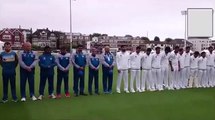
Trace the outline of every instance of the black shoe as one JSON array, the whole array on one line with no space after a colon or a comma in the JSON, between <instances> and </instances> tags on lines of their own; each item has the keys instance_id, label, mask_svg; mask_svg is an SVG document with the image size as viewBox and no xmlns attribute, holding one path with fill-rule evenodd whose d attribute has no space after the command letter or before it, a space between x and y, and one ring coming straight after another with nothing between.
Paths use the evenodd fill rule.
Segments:
<instances>
[{"instance_id":1,"label":"black shoe","mask_svg":"<svg viewBox=\"0 0 215 120\"><path fill-rule=\"evenodd\" d=\"M89 94L89 95L93 95L91 91Z\"/></svg>"},{"instance_id":2,"label":"black shoe","mask_svg":"<svg viewBox=\"0 0 215 120\"><path fill-rule=\"evenodd\" d=\"M84 93L80 93L81 96L86 96L88 95Z\"/></svg>"},{"instance_id":3,"label":"black shoe","mask_svg":"<svg viewBox=\"0 0 215 120\"><path fill-rule=\"evenodd\" d=\"M95 93L97 95L101 95L99 93Z\"/></svg>"},{"instance_id":4,"label":"black shoe","mask_svg":"<svg viewBox=\"0 0 215 120\"><path fill-rule=\"evenodd\" d=\"M78 97L79 95L78 94L74 94L74 97Z\"/></svg>"}]
</instances>

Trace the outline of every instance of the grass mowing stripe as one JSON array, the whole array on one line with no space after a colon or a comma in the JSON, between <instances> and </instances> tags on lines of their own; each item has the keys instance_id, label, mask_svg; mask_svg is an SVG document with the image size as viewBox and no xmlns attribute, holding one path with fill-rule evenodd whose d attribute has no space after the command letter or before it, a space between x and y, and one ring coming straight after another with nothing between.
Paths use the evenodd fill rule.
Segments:
<instances>
[{"instance_id":1,"label":"grass mowing stripe","mask_svg":"<svg viewBox=\"0 0 215 120\"><path fill-rule=\"evenodd\" d=\"M17 103L9 102L5 104L0 104L0 118L3 120L11 120L15 119L30 120L111 120L128 120L132 119L141 120L180 120L184 119L193 120L201 119L210 120L215 120L215 88L205 89L191 89L171 91L154 92L150 92L130 94L124 94L126 93L119 94L113 93L112 95L108 95L102 94L98 96L94 95L85 97L84 96L68 98L63 98L59 100L51 100L47 98L47 85L46 87L46 97L43 101L39 101L33 102L28 99L28 101L24 103ZM39 81L39 69L37 65L35 76L35 89L36 95L38 95ZM20 98L19 77L19 68L17 68L17 94ZM85 92L87 92L88 76L88 71L86 67L85 84ZM115 69L114 79L113 92L115 92L117 76L117 72ZM72 87L73 83L72 78L72 71L70 71L70 91L72 94ZM102 81L101 76L102 74L100 69L100 88L100 92L102 92ZM0 88L0 95L2 98L2 90ZM55 89L56 87L56 74L55 76ZM0 87L2 88L2 81L0 82ZM26 86L27 93L29 93L28 88ZM2 79L1 75L0 79ZM63 87L62 90L63 93ZM10 96L10 90L9 93Z\"/></svg>"}]
</instances>

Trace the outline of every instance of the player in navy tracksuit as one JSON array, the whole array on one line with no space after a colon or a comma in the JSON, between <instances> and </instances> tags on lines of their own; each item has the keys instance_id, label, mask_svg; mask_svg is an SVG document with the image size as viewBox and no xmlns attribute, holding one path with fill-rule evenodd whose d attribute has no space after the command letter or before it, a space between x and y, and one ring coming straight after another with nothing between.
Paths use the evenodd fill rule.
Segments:
<instances>
[{"instance_id":1,"label":"player in navy tracksuit","mask_svg":"<svg viewBox=\"0 0 215 120\"><path fill-rule=\"evenodd\" d=\"M97 49L95 48L93 48L91 52L92 52L91 56L90 54L88 58L89 68L89 76L88 87L88 91L91 96L92 94L92 84L94 79L95 94L99 95L99 83L98 85L99 81L98 82L99 78L98 80L99 74L99 67L100 63L99 56L95 55L97 54Z\"/></svg>"},{"instance_id":2,"label":"player in navy tracksuit","mask_svg":"<svg viewBox=\"0 0 215 120\"><path fill-rule=\"evenodd\" d=\"M66 97L70 97L69 88L69 83L68 85L69 79L69 70L71 62L70 55L68 52L67 54L66 47L62 47L61 50L61 51L56 58L57 68L58 66L57 73L57 98L61 98L61 88L62 80L64 80L64 84L65 94Z\"/></svg>"},{"instance_id":3,"label":"player in navy tracksuit","mask_svg":"<svg viewBox=\"0 0 215 120\"><path fill-rule=\"evenodd\" d=\"M19 55L20 72L20 83L21 97L21 101L24 102L26 101L26 82L28 81L29 84L30 96L33 101L37 100L36 96L35 98L34 89L34 80L35 70L35 66L37 62L37 56L35 51L34 53L31 49L31 43L27 42L23 44L23 47L24 51L20 52Z\"/></svg>"},{"instance_id":4,"label":"player in navy tracksuit","mask_svg":"<svg viewBox=\"0 0 215 120\"><path fill-rule=\"evenodd\" d=\"M105 94L111 94L112 92L113 75L113 71L114 65L115 64L114 57L112 53L110 53L110 49L107 45L105 48L105 53L102 54L101 59L102 64L103 78L103 90Z\"/></svg>"},{"instance_id":5,"label":"player in navy tracksuit","mask_svg":"<svg viewBox=\"0 0 215 120\"><path fill-rule=\"evenodd\" d=\"M18 62L18 58L15 52L11 51L11 44L8 42L7 41L4 45L5 52L4 50L0 55L0 63L2 67L3 86L3 97L2 102L5 103L8 101L8 85L10 81L10 83L11 89L13 101L16 102L18 101L16 94L16 69Z\"/></svg>"},{"instance_id":6,"label":"player in navy tracksuit","mask_svg":"<svg viewBox=\"0 0 215 120\"><path fill-rule=\"evenodd\" d=\"M39 92L40 96L37 98L40 100L42 100L44 94L44 90L47 79L48 79L48 86L49 98L51 98L55 99L57 97L54 94L54 68L56 65L55 58L52 54L51 56L51 48L48 46L47 45L44 49L44 53L40 56L39 57L40 74L40 81Z\"/></svg>"},{"instance_id":7,"label":"player in navy tracksuit","mask_svg":"<svg viewBox=\"0 0 215 120\"><path fill-rule=\"evenodd\" d=\"M86 54L85 56L82 51L83 47L80 45L79 45L77 50L76 53L75 52L72 56L72 60L74 67L74 84L73 88L76 98L79 94L79 88L80 90L80 95L86 96L87 94L84 93L84 83L85 71L85 67L87 62L86 58Z\"/></svg>"}]
</instances>

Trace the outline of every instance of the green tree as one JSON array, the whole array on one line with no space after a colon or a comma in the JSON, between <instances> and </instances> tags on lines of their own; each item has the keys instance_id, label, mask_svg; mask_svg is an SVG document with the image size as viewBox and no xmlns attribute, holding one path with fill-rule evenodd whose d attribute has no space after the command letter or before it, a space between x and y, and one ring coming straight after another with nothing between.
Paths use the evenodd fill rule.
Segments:
<instances>
[{"instance_id":1,"label":"green tree","mask_svg":"<svg viewBox=\"0 0 215 120\"><path fill-rule=\"evenodd\" d=\"M160 38L157 36L155 36L154 41L160 42Z\"/></svg>"},{"instance_id":2,"label":"green tree","mask_svg":"<svg viewBox=\"0 0 215 120\"><path fill-rule=\"evenodd\" d=\"M141 37L141 40L148 41L149 41L151 40L147 37Z\"/></svg>"},{"instance_id":3,"label":"green tree","mask_svg":"<svg viewBox=\"0 0 215 120\"><path fill-rule=\"evenodd\" d=\"M166 37L165 42L169 43L173 41L173 39L171 38L167 38Z\"/></svg>"}]
</instances>

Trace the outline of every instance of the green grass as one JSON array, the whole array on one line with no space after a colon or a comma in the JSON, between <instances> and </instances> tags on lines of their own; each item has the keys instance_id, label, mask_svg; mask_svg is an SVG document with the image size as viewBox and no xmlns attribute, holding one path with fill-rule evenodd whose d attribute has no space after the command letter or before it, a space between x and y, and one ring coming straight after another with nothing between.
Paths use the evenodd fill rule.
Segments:
<instances>
[{"instance_id":1,"label":"green grass","mask_svg":"<svg viewBox=\"0 0 215 120\"><path fill-rule=\"evenodd\" d=\"M102 94L98 96L94 95L85 97L81 96L79 97L63 98L59 100L53 100L47 98L47 85L46 88L46 98L42 101L38 101L34 102L28 99L28 101L24 103L18 102L19 103L14 103L10 101L5 104L0 104L0 120L133 120L198 120L215 120L215 88L207 89L190 89L174 91L150 92L130 94L124 94L126 93L118 94L114 93L110 95L106 95ZM35 89L36 95L38 95L39 81L39 71L37 67L36 72L36 80ZM17 68L17 95L20 96L19 79L19 71ZM70 91L72 94L72 70L70 76ZM115 91L116 78L117 74L114 74L114 81L113 90ZM100 92L102 92L102 88L101 73L100 71ZM0 83L0 97L2 97L2 81ZM87 76L86 74L85 91L87 92ZM55 84L56 82L56 75L55 77ZM0 75L0 81L2 78ZM55 86L56 89L56 83Z\"/></svg>"}]
</instances>

